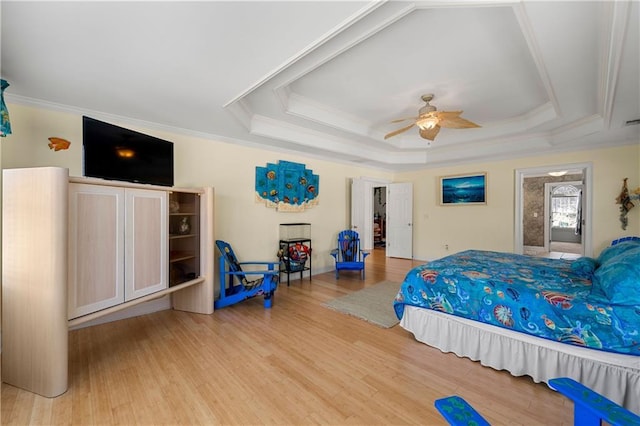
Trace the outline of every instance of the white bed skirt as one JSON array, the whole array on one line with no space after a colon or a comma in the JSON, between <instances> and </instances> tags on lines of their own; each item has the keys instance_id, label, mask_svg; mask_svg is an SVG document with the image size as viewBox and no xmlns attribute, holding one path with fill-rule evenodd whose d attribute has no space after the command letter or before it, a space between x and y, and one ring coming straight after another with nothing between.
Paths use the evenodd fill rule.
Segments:
<instances>
[{"instance_id":1,"label":"white bed skirt","mask_svg":"<svg viewBox=\"0 0 640 426\"><path fill-rule=\"evenodd\" d=\"M640 357L636 356L617 354L574 346L544 339L426 309L406 305L400 326L414 334L416 340L439 349L444 352L452 352L461 357L465 357L497 370L506 370L515 376L529 375L536 382L544 382L557 377L570 377L635 413L640 415Z\"/></svg>"}]
</instances>

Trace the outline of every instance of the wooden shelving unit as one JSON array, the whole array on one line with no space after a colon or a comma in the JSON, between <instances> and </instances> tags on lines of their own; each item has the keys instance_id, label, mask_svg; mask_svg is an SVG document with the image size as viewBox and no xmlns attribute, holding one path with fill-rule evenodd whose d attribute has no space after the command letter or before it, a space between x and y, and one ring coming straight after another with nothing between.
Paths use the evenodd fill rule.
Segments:
<instances>
[{"instance_id":1,"label":"wooden shelving unit","mask_svg":"<svg viewBox=\"0 0 640 426\"><path fill-rule=\"evenodd\" d=\"M199 276L200 266L200 234L199 230L200 216L200 195L192 193L173 191L169 197L169 286L171 287L193 279Z\"/></svg>"},{"instance_id":2,"label":"wooden shelving unit","mask_svg":"<svg viewBox=\"0 0 640 426\"><path fill-rule=\"evenodd\" d=\"M205 314L214 313L214 261L213 188L175 188L87 178L69 177L67 169L54 167L7 169L3 171L2 308L3 322L2 381L46 397L55 397L65 392L68 385L68 328L118 312L170 294L173 309ZM77 262L71 261L76 253L70 252L68 242L75 226L70 226L69 184L112 188L143 189L176 201L172 206L163 205L162 214L170 220L159 228L145 226L148 221L140 219L133 233L143 241L159 241L158 245L169 244L169 255L165 249L162 262L147 262L147 255L138 261L113 256L111 260L119 266L113 276L118 277L132 267L164 277L163 286L156 291L93 310L69 320L69 268L89 271L112 264L82 258ZM77 249L85 252L97 249L92 244L105 243L99 237ZM79 209L87 218L101 210L97 201L91 209ZM178 227L185 217L189 222L189 230ZM131 222L131 217L122 216L113 220ZM125 240L125 252L133 245ZM140 217L147 218L143 210Z\"/></svg>"}]
</instances>

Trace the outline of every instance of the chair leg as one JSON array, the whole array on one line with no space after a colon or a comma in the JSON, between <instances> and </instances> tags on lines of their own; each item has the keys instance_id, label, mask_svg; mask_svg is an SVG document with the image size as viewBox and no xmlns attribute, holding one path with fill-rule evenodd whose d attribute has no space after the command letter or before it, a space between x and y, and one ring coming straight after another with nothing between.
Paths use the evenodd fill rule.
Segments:
<instances>
[{"instance_id":1,"label":"chair leg","mask_svg":"<svg viewBox=\"0 0 640 426\"><path fill-rule=\"evenodd\" d=\"M272 307L273 303L273 301L274 293L268 293L264 295L264 307L265 309L269 309Z\"/></svg>"}]
</instances>

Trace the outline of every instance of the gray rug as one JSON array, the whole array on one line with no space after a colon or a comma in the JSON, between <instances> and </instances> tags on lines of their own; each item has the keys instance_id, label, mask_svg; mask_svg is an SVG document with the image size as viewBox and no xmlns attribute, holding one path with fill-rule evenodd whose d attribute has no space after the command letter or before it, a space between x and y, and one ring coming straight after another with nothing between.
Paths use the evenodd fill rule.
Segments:
<instances>
[{"instance_id":1,"label":"gray rug","mask_svg":"<svg viewBox=\"0 0 640 426\"><path fill-rule=\"evenodd\" d=\"M324 303L323 305L336 311L354 316L384 328L389 328L394 326L399 323L393 308L393 301L400 287L399 283L388 281L383 281L345 296L340 297Z\"/></svg>"}]
</instances>

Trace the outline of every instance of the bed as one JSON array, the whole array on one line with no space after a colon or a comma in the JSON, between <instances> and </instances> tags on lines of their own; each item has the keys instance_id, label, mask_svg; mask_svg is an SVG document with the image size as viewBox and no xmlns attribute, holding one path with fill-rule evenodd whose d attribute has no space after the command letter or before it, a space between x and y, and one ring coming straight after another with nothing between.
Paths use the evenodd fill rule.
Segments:
<instances>
[{"instance_id":1,"label":"bed","mask_svg":"<svg viewBox=\"0 0 640 426\"><path fill-rule=\"evenodd\" d=\"M407 274L394 301L394 308L402 327L412 333L418 341L496 369L508 371L515 376L529 375L537 382L546 382L555 377L571 377L633 412L640 415L640 239L634 237L619 241L604 250L597 259L585 257L574 260L551 259L488 251L468 250L415 267Z\"/></svg>"}]
</instances>

